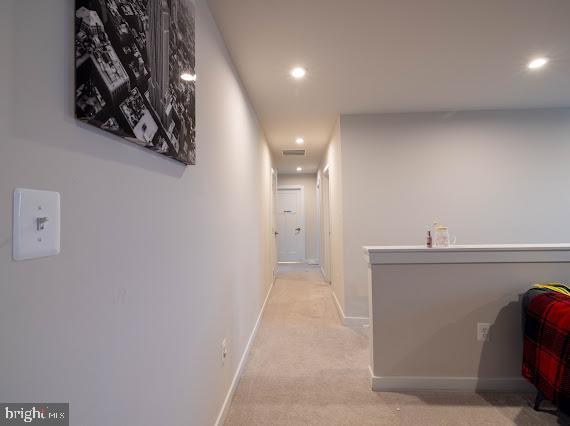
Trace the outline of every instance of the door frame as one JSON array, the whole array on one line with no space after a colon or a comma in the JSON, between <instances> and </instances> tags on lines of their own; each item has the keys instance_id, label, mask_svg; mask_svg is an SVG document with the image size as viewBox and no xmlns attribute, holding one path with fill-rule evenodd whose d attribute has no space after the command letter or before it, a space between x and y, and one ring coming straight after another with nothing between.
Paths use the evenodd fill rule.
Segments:
<instances>
[{"instance_id":1,"label":"door frame","mask_svg":"<svg viewBox=\"0 0 570 426\"><path fill-rule=\"evenodd\" d=\"M304 185L277 185L277 193L276 214L279 215L277 208L279 204L279 191L284 190L300 190L301 202L300 208L300 212L302 216L302 224L301 222L303 236L302 259L298 262L283 262L279 261L279 246L277 243L277 259L278 263L306 263L306 248L307 238L306 229L305 206L305 194Z\"/></svg>"},{"instance_id":2,"label":"door frame","mask_svg":"<svg viewBox=\"0 0 570 426\"><path fill-rule=\"evenodd\" d=\"M326 282L332 283L332 246L331 242L332 226L330 187L330 176L328 168L325 168L321 174L319 182L320 206L320 229L322 249L320 254L321 262L321 271Z\"/></svg>"},{"instance_id":3,"label":"door frame","mask_svg":"<svg viewBox=\"0 0 570 426\"><path fill-rule=\"evenodd\" d=\"M272 167L271 170L271 233L272 231L271 240L272 241L271 248L271 257L273 280L274 284L277 277L278 268L278 264L277 225L277 219L278 185L278 175L277 170Z\"/></svg>"}]
</instances>

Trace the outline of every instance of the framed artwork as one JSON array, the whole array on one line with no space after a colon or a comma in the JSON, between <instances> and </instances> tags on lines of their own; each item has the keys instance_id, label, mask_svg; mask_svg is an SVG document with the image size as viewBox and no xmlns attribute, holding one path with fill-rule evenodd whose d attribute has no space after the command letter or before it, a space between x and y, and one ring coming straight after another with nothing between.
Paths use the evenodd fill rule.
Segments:
<instances>
[{"instance_id":1,"label":"framed artwork","mask_svg":"<svg viewBox=\"0 0 570 426\"><path fill-rule=\"evenodd\" d=\"M196 160L195 65L195 0L75 0L75 113L77 119L188 165L194 165Z\"/></svg>"}]
</instances>

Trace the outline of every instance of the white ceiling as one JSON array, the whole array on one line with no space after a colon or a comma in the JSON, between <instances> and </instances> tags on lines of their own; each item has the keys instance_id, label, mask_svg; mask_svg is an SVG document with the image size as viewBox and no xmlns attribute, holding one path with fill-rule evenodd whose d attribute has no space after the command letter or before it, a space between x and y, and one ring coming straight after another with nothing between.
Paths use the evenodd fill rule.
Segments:
<instances>
[{"instance_id":1,"label":"white ceiling","mask_svg":"<svg viewBox=\"0 0 570 426\"><path fill-rule=\"evenodd\" d=\"M316 170L338 114L343 113L368 113L570 106L570 0L233 0L209 0L210 6L270 143L280 172L292 172L300 164L308 173ZM285 161L280 154L281 149L296 148L295 137L305 136L308 155L302 160ZM530 73L525 66L528 59L539 55L552 57L547 69ZM295 82L288 73L295 64L308 68L307 79Z\"/></svg>"}]
</instances>

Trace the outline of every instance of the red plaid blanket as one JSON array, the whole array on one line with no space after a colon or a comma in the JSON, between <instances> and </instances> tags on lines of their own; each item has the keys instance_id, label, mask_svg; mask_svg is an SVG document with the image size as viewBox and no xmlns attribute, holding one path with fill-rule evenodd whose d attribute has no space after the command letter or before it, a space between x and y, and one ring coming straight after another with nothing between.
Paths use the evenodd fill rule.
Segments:
<instances>
[{"instance_id":1,"label":"red plaid blanket","mask_svg":"<svg viewBox=\"0 0 570 426\"><path fill-rule=\"evenodd\" d=\"M564 412L570 413L570 297L556 292L533 292L525 312L524 339L522 374L549 400L558 406Z\"/></svg>"}]
</instances>

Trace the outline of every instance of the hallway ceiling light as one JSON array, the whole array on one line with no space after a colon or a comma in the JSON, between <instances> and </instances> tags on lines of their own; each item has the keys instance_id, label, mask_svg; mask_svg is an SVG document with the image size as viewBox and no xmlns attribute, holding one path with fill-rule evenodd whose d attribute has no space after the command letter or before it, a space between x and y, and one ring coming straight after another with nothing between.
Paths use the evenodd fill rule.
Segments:
<instances>
[{"instance_id":1,"label":"hallway ceiling light","mask_svg":"<svg viewBox=\"0 0 570 426\"><path fill-rule=\"evenodd\" d=\"M296 79L301 79L305 77L306 73L306 69L305 69L301 67L296 67L291 70L291 76Z\"/></svg>"},{"instance_id":2,"label":"hallway ceiling light","mask_svg":"<svg viewBox=\"0 0 570 426\"><path fill-rule=\"evenodd\" d=\"M297 172L301 172L303 170L302 167L298 167L296 168Z\"/></svg>"},{"instance_id":3,"label":"hallway ceiling light","mask_svg":"<svg viewBox=\"0 0 570 426\"><path fill-rule=\"evenodd\" d=\"M549 60L549 58L545 57L539 57L532 60L527 64L527 68L534 70L543 68L544 66L548 64Z\"/></svg>"},{"instance_id":4,"label":"hallway ceiling light","mask_svg":"<svg viewBox=\"0 0 570 426\"><path fill-rule=\"evenodd\" d=\"M194 82L195 82L197 78L196 74L193 74L185 72L180 75L180 78L185 81Z\"/></svg>"},{"instance_id":5,"label":"hallway ceiling light","mask_svg":"<svg viewBox=\"0 0 570 426\"><path fill-rule=\"evenodd\" d=\"M301 137L298 137L297 139L296 137L296 143L298 144L302 144L306 141Z\"/></svg>"}]
</instances>

